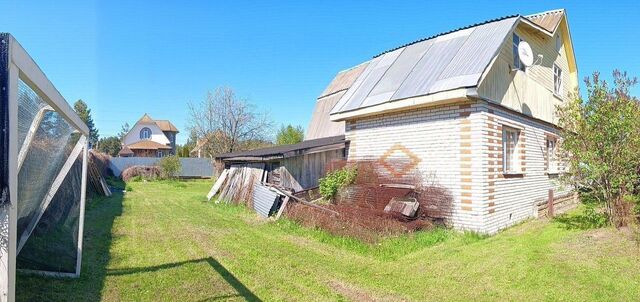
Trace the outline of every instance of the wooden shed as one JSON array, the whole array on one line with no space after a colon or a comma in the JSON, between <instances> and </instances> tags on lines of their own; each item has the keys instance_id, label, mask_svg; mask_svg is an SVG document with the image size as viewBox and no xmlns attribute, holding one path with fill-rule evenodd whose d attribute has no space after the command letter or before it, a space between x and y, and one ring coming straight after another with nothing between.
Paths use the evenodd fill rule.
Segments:
<instances>
[{"instance_id":1,"label":"wooden shed","mask_svg":"<svg viewBox=\"0 0 640 302\"><path fill-rule=\"evenodd\" d=\"M297 144L277 146L255 150L230 153L218 155L215 158L217 165L225 167L208 196L209 200L215 195L219 195L219 199L238 201L247 201L255 183L262 182L274 184L297 192L317 187L320 178L324 176L331 163L343 161L346 157L345 150L346 142L343 135L303 141Z\"/></svg>"}]
</instances>

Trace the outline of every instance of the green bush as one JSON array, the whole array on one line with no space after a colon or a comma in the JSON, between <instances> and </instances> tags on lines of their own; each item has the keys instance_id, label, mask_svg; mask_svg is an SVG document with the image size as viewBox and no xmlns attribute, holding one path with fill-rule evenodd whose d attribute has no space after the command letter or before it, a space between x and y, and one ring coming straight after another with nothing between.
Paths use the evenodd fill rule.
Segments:
<instances>
[{"instance_id":1,"label":"green bush","mask_svg":"<svg viewBox=\"0 0 640 302\"><path fill-rule=\"evenodd\" d=\"M607 214L600 211L597 206L591 205L586 205L584 212L584 216L585 224L590 228L599 228L607 226L609 224L609 220Z\"/></svg>"},{"instance_id":2,"label":"green bush","mask_svg":"<svg viewBox=\"0 0 640 302\"><path fill-rule=\"evenodd\" d=\"M325 177L320 179L319 184L319 189L320 193L324 199L329 200L333 199L337 193L339 189L343 188L353 183L357 175L357 167L344 167L344 168L328 173Z\"/></svg>"},{"instance_id":3,"label":"green bush","mask_svg":"<svg viewBox=\"0 0 640 302\"><path fill-rule=\"evenodd\" d=\"M181 163L178 156L172 155L174 156L168 156L163 158L158 162L161 172L161 177L165 179L174 179L181 169Z\"/></svg>"}]
</instances>

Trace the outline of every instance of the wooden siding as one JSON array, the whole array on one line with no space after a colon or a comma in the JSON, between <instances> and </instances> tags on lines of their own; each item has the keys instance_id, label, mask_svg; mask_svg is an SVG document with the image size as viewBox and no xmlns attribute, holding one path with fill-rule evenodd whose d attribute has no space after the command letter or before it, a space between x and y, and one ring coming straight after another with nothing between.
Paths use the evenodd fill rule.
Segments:
<instances>
[{"instance_id":1,"label":"wooden siding","mask_svg":"<svg viewBox=\"0 0 640 302\"><path fill-rule=\"evenodd\" d=\"M339 161L344 160L344 149L337 150L333 150L308 154L288 158L280 160L280 178L288 184L287 187L299 189L308 189L318 186L318 180L326 174L327 165L333 161Z\"/></svg>"},{"instance_id":2,"label":"wooden siding","mask_svg":"<svg viewBox=\"0 0 640 302\"><path fill-rule=\"evenodd\" d=\"M500 52L491 68L481 82L478 88L480 97L500 104L511 109L551 123L556 122L555 107L570 98L570 94L577 90L577 76L575 70L570 70L566 44L569 40L565 26L560 26L556 34L561 36L563 41L561 49L557 52L555 38L551 37L522 25L515 28L515 33L531 45L536 63L524 71L512 71L513 65L512 34L508 35L501 48ZM554 78L553 67L556 63L563 71L563 87L562 96L554 96ZM543 59L539 62L537 54L543 54Z\"/></svg>"}]
</instances>

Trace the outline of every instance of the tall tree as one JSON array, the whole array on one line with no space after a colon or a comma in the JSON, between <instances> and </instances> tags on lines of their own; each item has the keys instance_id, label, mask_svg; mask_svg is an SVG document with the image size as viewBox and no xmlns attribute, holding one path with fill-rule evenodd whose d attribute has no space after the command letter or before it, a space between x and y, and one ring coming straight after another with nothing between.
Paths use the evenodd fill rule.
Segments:
<instances>
[{"instance_id":1,"label":"tall tree","mask_svg":"<svg viewBox=\"0 0 640 302\"><path fill-rule=\"evenodd\" d=\"M91 113L91 109L89 109L87 104L82 100L80 99L74 103L74 109L82 121L86 124L89 129L89 141L94 144L98 142L99 136L98 131L95 126Z\"/></svg>"},{"instance_id":2,"label":"tall tree","mask_svg":"<svg viewBox=\"0 0 640 302\"><path fill-rule=\"evenodd\" d=\"M246 142L266 139L273 124L266 113L260 113L256 111L254 106L245 99L238 97L232 88L224 87L208 93L205 99L198 103L188 102L189 118L189 127L203 146L204 154L210 157L216 154L238 151L248 148Z\"/></svg>"},{"instance_id":3,"label":"tall tree","mask_svg":"<svg viewBox=\"0 0 640 302\"><path fill-rule=\"evenodd\" d=\"M114 157L116 157L121 149L121 142L119 138L115 136L109 136L111 137L102 138L98 141L97 148L99 151L110 155Z\"/></svg>"},{"instance_id":4,"label":"tall tree","mask_svg":"<svg viewBox=\"0 0 640 302\"><path fill-rule=\"evenodd\" d=\"M130 127L128 123L126 122L121 126L121 130L118 132L117 136L122 142L124 138L129 131L130 131Z\"/></svg>"},{"instance_id":5,"label":"tall tree","mask_svg":"<svg viewBox=\"0 0 640 302\"><path fill-rule=\"evenodd\" d=\"M614 87L610 87L607 82L600 80L598 73L594 73L591 79L586 78L587 100L578 97L558 109L559 123L563 130L560 145L562 151L561 156L567 164L570 174L566 174L566 179L577 187L587 191L605 205L610 222L618 226L626 225L630 214L631 202L636 202L639 191L638 174L640 166L640 107L638 99L630 94L630 88L638 82L635 78L630 78L624 73L613 71Z\"/></svg>"},{"instance_id":6,"label":"tall tree","mask_svg":"<svg viewBox=\"0 0 640 302\"><path fill-rule=\"evenodd\" d=\"M304 137L304 131L301 125L295 127L290 124L286 126L282 125L276 136L276 144L281 145L291 144L295 144L303 141Z\"/></svg>"}]
</instances>

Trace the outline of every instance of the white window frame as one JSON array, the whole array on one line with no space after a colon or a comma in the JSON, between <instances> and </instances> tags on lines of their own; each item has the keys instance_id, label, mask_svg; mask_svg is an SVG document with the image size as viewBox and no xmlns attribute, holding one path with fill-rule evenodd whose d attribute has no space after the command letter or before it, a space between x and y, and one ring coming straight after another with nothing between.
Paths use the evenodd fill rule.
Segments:
<instances>
[{"instance_id":1,"label":"white window frame","mask_svg":"<svg viewBox=\"0 0 640 302\"><path fill-rule=\"evenodd\" d=\"M554 95L561 97L563 93L563 80L562 82L563 71L558 65L554 63L553 68L553 73L554 79L553 77L554 83Z\"/></svg>"},{"instance_id":2,"label":"white window frame","mask_svg":"<svg viewBox=\"0 0 640 302\"><path fill-rule=\"evenodd\" d=\"M555 43L556 51L559 52L561 51L562 45L562 39L559 33L555 37Z\"/></svg>"},{"instance_id":3,"label":"white window frame","mask_svg":"<svg viewBox=\"0 0 640 302\"><path fill-rule=\"evenodd\" d=\"M503 172L505 174L520 174L521 172L520 166L519 151L519 143L521 130L515 128L509 127L503 125L502 140L502 148L503 154L502 158ZM511 153L508 152L509 148L509 142L508 138L511 133L515 139L515 141L513 145L513 149Z\"/></svg>"},{"instance_id":4,"label":"white window frame","mask_svg":"<svg viewBox=\"0 0 640 302\"><path fill-rule=\"evenodd\" d=\"M512 39L512 43L513 59L514 69L520 70L524 72L526 68L522 62L520 60L518 50L518 46L520 42L524 41L518 34L514 33L513 34Z\"/></svg>"},{"instance_id":5,"label":"white window frame","mask_svg":"<svg viewBox=\"0 0 640 302\"><path fill-rule=\"evenodd\" d=\"M163 157L163 151L162 150L158 150L157 153L157 157Z\"/></svg>"}]
</instances>

